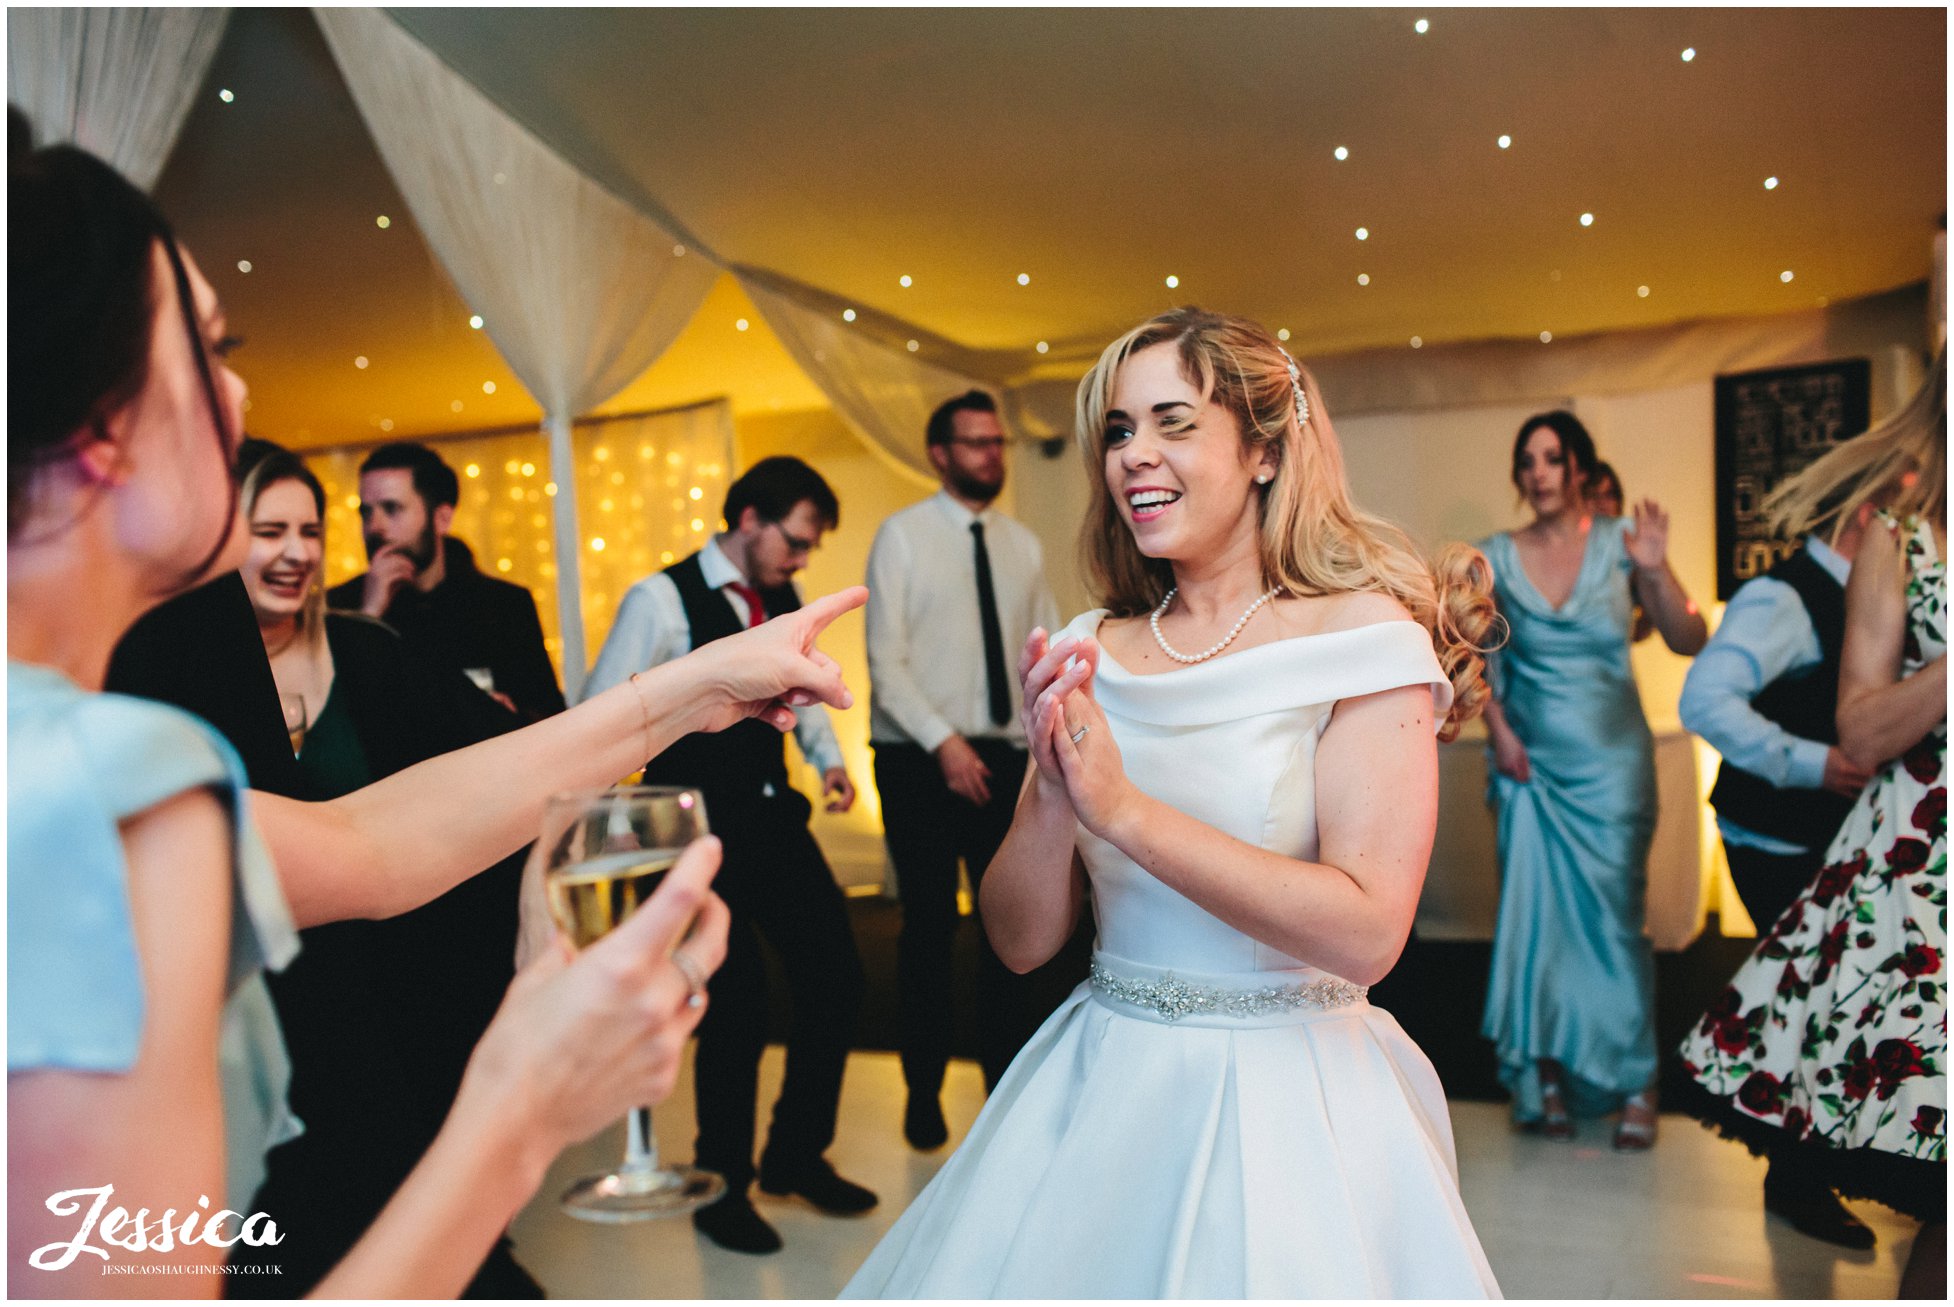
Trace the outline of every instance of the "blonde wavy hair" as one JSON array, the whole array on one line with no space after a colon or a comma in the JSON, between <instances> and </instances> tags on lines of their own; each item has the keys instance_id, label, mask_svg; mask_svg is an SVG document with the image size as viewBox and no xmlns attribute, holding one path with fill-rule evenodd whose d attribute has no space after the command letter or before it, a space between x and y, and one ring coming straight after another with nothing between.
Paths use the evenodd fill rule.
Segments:
<instances>
[{"instance_id":1,"label":"blonde wavy hair","mask_svg":"<svg viewBox=\"0 0 1954 1307\"><path fill-rule=\"evenodd\" d=\"M1864 503L1873 502L1901 518L1921 517L1944 522L1946 485L1946 362L1944 348L1937 355L1927 377L1912 399L1896 414L1857 437L1843 443L1776 487L1760 508L1767 523L1777 534L1792 540L1829 525L1828 539L1835 542L1843 527Z\"/></svg>"},{"instance_id":2,"label":"blonde wavy hair","mask_svg":"<svg viewBox=\"0 0 1954 1307\"><path fill-rule=\"evenodd\" d=\"M1159 344L1175 345L1183 374L1208 400L1234 414L1247 456L1271 453L1276 470L1268 485L1260 487L1260 550L1264 585L1295 597L1377 590L1401 602L1429 633L1455 696L1439 737L1448 741L1485 707L1484 655L1496 642L1499 621L1492 596L1492 569L1482 553L1464 544L1448 545L1430 565L1398 527L1357 507L1350 496L1341 450L1313 376L1299 369L1309 418L1299 422L1287 355L1264 328L1249 320L1186 307L1160 315L1112 342L1079 385L1075 440L1089 475L1090 503L1082 530L1082 552L1094 594L1113 616L1132 616L1154 609L1174 583L1169 563L1141 554L1106 484L1102 435L1118 370L1136 353Z\"/></svg>"}]
</instances>

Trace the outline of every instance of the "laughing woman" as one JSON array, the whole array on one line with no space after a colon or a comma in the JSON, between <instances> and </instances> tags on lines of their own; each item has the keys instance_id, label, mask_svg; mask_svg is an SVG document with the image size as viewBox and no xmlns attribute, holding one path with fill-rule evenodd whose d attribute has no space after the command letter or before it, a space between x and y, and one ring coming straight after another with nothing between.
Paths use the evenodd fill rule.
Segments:
<instances>
[{"instance_id":1,"label":"laughing woman","mask_svg":"<svg viewBox=\"0 0 1954 1307\"><path fill-rule=\"evenodd\" d=\"M1437 747L1483 700L1479 650L1493 619L1484 560L1462 548L1432 572L1397 532L1351 504L1338 445L1313 383L1260 325L1187 308L1147 322L1110 345L1079 388L1077 440L1092 486L1085 535L1103 608L1082 615L1050 642L1034 631L1021 660L1027 734L1036 764L982 891L983 923L1001 961L1022 973L1050 959L1072 935L1090 880L1098 934L1092 973L1011 1064L964 1143L851 1281L848 1295L894 1297L1491 1297L1499 1292L1459 1196L1448 1108L1429 1061L1365 992L1393 966L1410 929L1436 827Z\"/></svg>"}]
</instances>

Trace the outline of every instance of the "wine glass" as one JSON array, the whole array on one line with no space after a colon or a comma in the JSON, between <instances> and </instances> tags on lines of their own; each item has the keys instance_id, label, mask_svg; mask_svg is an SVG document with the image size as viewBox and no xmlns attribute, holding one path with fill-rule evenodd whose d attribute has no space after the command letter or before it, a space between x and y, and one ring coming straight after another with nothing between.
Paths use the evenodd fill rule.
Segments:
<instances>
[{"instance_id":1,"label":"wine glass","mask_svg":"<svg viewBox=\"0 0 1954 1307\"><path fill-rule=\"evenodd\" d=\"M656 890L688 844L708 832L703 796L697 790L674 787L621 787L557 795L547 803L541 836L531 856L539 860L551 916L576 947L585 948L617 927ZM616 1223L683 1214L716 1200L725 1189L721 1176L689 1167L668 1167L660 1165L649 1108L637 1108L628 1115L625 1159L617 1171L581 1180L564 1193L561 1203L570 1215L595 1222Z\"/></svg>"},{"instance_id":2,"label":"wine glass","mask_svg":"<svg viewBox=\"0 0 1954 1307\"><path fill-rule=\"evenodd\" d=\"M281 693L279 697L283 717L291 746L296 757L301 750L309 724L305 700L302 695Z\"/></svg>"}]
</instances>

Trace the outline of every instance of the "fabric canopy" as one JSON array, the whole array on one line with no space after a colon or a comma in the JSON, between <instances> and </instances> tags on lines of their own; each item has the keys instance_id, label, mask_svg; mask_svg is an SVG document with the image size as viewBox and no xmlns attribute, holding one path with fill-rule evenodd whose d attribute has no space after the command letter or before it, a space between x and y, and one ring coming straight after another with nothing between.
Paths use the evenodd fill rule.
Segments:
<instances>
[{"instance_id":1,"label":"fabric canopy","mask_svg":"<svg viewBox=\"0 0 1954 1307\"><path fill-rule=\"evenodd\" d=\"M687 248L674 233L588 179L377 10L319 9L314 12L381 153L421 229L504 358L549 417L552 474L560 485L573 485L569 421L608 398L646 370L688 323L719 271ZM587 663L577 576L579 543L574 496L559 495L554 502L565 679L573 698Z\"/></svg>"},{"instance_id":2,"label":"fabric canopy","mask_svg":"<svg viewBox=\"0 0 1954 1307\"><path fill-rule=\"evenodd\" d=\"M26 114L40 144L70 142L106 160L138 187L149 191L160 176L194 98L203 83L229 17L230 8L15 8L8 12L8 91L10 100Z\"/></svg>"}]
</instances>

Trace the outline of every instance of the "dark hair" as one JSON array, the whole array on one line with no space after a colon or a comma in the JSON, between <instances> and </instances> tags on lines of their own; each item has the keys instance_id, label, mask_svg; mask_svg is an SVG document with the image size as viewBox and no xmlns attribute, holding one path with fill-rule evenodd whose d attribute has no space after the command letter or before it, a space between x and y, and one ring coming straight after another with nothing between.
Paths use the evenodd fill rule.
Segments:
<instances>
[{"instance_id":1,"label":"dark hair","mask_svg":"<svg viewBox=\"0 0 1954 1307\"><path fill-rule=\"evenodd\" d=\"M954 415L963 411L997 413L996 399L983 390L973 389L940 404L930 416L926 429L926 445L934 446L952 443L955 434Z\"/></svg>"},{"instance_id":2,"label":"dark hair","mask_svg":"<svg viewBox=\"0 0 1954 1307\"><path fill-rule=\"evenodd\" d=\"M322 483L299 456L271 442L247 438L240 447L239 464L242 485L241 500L247 506L253 505L265 488L284 480L297 480L310 492L321 520L325 518L325 493Z\"/></svg>"},{"instance_id":3,"label":"dark hair","mask_svg":"<svg viewBox=\"0 0 1954 1307\"><path fill-rule=\"evenodd\" d=\"M31 128L19 110L9 106L9 457L8 520L10 541L29 515L28 491L38 470L73 449L84 432L102 439L108 418L137 395L147 382L152 325L160 292L152 275L152 248L160 243L170 266L173 287L225 465L230 467L234 443L219 400L182 255L166 220L148 197L100 159L69 145L34 149ZM193 569L192 579L206 571L227 545L237 506L233 495L231 512L208 555Z\"/></svg>"},{"instance_id":4,"label":"dark hair","mask_svg":"<svg viewBox=\"0 0 1954 1307\"><path fill-rule=\"evenodd\" d=\"M787 517L800 502L811 501L827 530L839 525L839 501L824 479L809 464L790 456L774 456L758 461L729 487L722 511L729 527L736 527L745 509L752 506L764 521L777 522Z\"/></svg>"},{"instance_id":5,"label":"dark hair","mask_svg":"<svg viewBox=\"0 0 1954 1307\"><path fill-rule=\"evenodd\" d=\"M1601 485L1605 483L1613 485L1617 494L1625 499L1625 494L1620 476L1608 461L1597 461L1588 481L1588 491L1591 496L1596 493Z\"/></svg>"},{"instance_id":6,"label":"dark hair","mask_svg":"<svg viewBox=\"0 0 1954 1307\"><path fill-rule=\"evenodd\" d=\"M393 442L374 449L360 465L360 475L382 470L408 470L411 474L413 486L429 513L441 506L456 507L459 496L459 481L453 469L431 448L415 442Z\"/></svg>"},{"instance_id":7,"label":"dark hair","mask_svg":"<svg viewBox=\"0 0 1954 1307\"><path fill-rule=\"evenodd\" d=\"M1531 416L1521 426L1514 442L1510 472L1511 479L1516 487L1520 486L1519 467L1527 442L1533 432L1543 427L1552 430L1558 438L1563 455L1580 470L1587 481L1592 482L1601 466L1593 439L1579 419L1568 410L1555 410Z\"/></svg>"}]
</instances>

